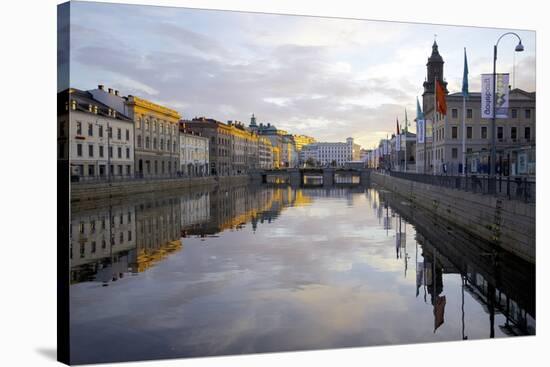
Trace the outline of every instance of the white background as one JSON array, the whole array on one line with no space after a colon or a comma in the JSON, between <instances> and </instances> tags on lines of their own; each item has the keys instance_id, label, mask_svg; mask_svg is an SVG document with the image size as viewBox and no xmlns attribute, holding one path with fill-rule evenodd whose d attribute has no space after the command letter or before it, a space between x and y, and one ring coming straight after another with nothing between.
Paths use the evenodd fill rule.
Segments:
<instances>
[{"instance_id":1,"label":"white background","mask_svg":"<svg viewBox=\"0 0 550 367\"><path fill-rule=\"evenodd\" d=\"M0 364L6 366L38 366L55 364L56 344L56 143L56 0L16 1L2 1L0 28L1 157L2 161L1 251L2 259L0 268L2 284L0 297L1 325ZM537 336L509 339L331 350L327 351L173 360L139 363L144 366L218 366L341 365L464 366L507 366L548 363L548 313L547 276L548 252L544 227L549 215L543 212L549 200L544 191L550 169L546 167L548 148L545 144L538 144L538 171L537 226L539 230L537 241ZM150 0L146 1L116 1L131 3L185 6L203 8L346 17L371 19L528 29L537 31L537 135L543 143L548 135L548 110L541 101L547 101L548 74L543 65L548 66L548 12L541 1L524 0L520 1L377 1L373 2L345 0L332 1L250 0ZM125 365L138 366L137 362Z\"/></svg>"}]
</instances>

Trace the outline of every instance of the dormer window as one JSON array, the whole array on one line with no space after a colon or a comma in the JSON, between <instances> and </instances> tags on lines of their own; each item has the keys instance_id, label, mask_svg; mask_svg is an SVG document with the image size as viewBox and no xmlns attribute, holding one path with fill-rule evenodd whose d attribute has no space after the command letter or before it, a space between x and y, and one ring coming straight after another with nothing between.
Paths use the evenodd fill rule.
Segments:
<instances>
[{"instance_id":1,"label":"dormer window","mask_svg":"<svg viewBox=\"0 0 550 367\"><path fill-rule=\"evenodd\" d=\"M112 111L110 107L108 110L108 116L111 116L112 115Z\"/></svg>"},{"instance_id":2,"label":"dormer window","mask_svg":"<svg viewBox=\"0 0 550 367\"><path fill-rule=\"evenodd\" d=\"M74 100L72 100L71 104L71 108L74 110L76 110L76 101Z\"/></svg>"},{"instance_id":3,"label":"dormer window","mask_svg":"<svg viewBox=\"0 0 550 367\"><path fill-rule=\"evenodd\" d=\"M92 112L92 106L93 105L89 104L88 109L89 112Z\"/></svg>"},{"instance_id":4,"label":"dormer window","mask_svg":"<svg viewBox=\"0 0 550 367\"><path fill-rule=\"evenodd\" d=\"M98 113L98 107L94 105L93 108L93 113L96 114Z\"/></svg>"},{"instance_id":5,"label":"dormer window","mask_svg":"<svg viewBox=\"0 0 550 367\"><path fill-rule=\"evenodd\" d=\"M116 110L113 110L112 112L112 116L115 117L116 117Z\"/></svg>"}]
</instances>

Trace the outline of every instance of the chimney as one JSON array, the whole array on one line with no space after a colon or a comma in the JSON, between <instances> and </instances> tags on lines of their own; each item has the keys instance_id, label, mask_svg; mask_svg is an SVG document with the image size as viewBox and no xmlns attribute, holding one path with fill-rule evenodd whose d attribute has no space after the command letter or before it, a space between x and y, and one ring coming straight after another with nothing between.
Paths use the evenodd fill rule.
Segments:
<instances>
[{"instance_id":1,"label":"chimney","mask_svg":"<svg viewBox=\"0 0 550 367\"><path fill-rule=\"evenodd\" d=\"M108 92L109 94L113 94L113 89L112 88L108 88Z\"/></svg>"},{"instance_id":2,"label":"chimney","mask_svg":"<svg viewBox=\"0 0 550 367\"><path fill-rule=\"evenodd\" d=\"M104 85L100 84L99 86L98 84L98 89L103 91L104 89Z\"/></svg>"},{"instance_id":3,"label":"chimney","mask_svg":"<svg viewBox=\"0 0 550 367\"><path fill-rule=\"evenodd\" d=\"M116 90L114 92L116 96L119 96L119 92L120 91Z\"/></svg>"}]
</instances>

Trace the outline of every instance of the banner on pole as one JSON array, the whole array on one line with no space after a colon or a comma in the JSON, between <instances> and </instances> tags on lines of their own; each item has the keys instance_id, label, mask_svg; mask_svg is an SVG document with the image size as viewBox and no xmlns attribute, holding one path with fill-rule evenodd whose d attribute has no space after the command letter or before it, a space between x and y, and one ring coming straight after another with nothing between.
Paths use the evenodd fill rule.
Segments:
<instances>
[{"instance_id":1,"label":"banner on pole","mask_svg":"<svg viewBox=\"0 0 550 367\"><path fill-rule=\"evenodd\" d=\"M425 120L421 119L422 120L417 120L417 143L422 144L426 143L425 142L425 134L424 136L425 130Z\"/></svg>"},{"instance_id":2,"label":"banner on pole","mask_svg":"<svg viewBox=\"0 0 550 367\"><path fill-rule=\"evenodd\" d=\"M396 151L400 151L401 149L401 135L396 135Z\"/></svg>"},{"instance_id":3,"label":"banner on pole","mask_svg":"<svg viewBox=\"0 0 550 367\"><path fill-rule=\"evenodd\" d=\"M509 74L505 73L506 74L496 74L496 100L493 96L493 74L482 74L481 79L481 118L489 119L493 117L493 99L495 102L496 118L508 118L509 98Z\"/></svg>"}]
</instances>

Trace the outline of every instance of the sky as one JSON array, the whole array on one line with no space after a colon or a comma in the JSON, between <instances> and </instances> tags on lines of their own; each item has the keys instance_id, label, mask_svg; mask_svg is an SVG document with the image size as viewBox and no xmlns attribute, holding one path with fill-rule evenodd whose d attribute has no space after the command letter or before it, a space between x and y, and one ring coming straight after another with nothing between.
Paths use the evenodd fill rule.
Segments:
<instances>
[{"instance_id":1,"label":"sky","mask_svg":"<svg viewBox=\"0 0 550 367\"><path fill-rule=\"evenodd\" d=\"M435 38L445 63L444 74L450 93L461 91L465 47L467 51L470 91L479 91L480 74L492 72L493 46L500 35L511 30L471 27L237 12L168 7L83 2L72 2L70 22L70 82L72 87L85 90L95 89L99 83L119 91L123 95L135 95L177 110L186 119L203 116L223 121L236 120L248 124L254 112L258 122L270 123L293 134L306 134L320 141L343 141L351 135L363 148L372 148L381 139L395 131L397 118L403 125L407 111L411 131L415 131L416 98L421 98L426 72L426 64ZM497 72L509 72L514 87L535 92L535 31L516 30L526 49L521 53L513 52L518 40L508 35L499 42Z\"/></svg>"}]
</instances>

